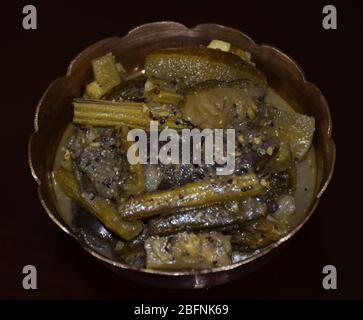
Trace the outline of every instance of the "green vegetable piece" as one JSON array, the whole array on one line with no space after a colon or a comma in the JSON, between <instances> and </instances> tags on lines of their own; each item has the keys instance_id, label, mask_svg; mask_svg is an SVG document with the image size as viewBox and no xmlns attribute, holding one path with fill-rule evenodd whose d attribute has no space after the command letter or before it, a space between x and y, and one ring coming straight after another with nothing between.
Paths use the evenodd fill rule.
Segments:
<instances>
[{"instance_id":1,"label":"green vegetable piece","mask_svg":"<svg viewBox=\"0 0 363 320\"><path fill-rule=\"evenodd\" d=\"M295 212L295 202L293 197L288 195L282 195L277 200L278 210L272 214L268 215L267 217L263 217L253 222L245 227L240 231L232 232L231 242L239 247L240 250L255 250L266 246L276 241L285 235L289 231L290 223Z\"/></svg>"},{"instance_id":2,"label":"green vegetable piece","mask_svg":"<svg viewBox=\"0 0 363 320\"><path fill-rule=\"evenodd\" d=\"M230 263L231 248L230 237L217 232L212 232L208 233L197 234L191 233L181 233L166 237L149 237L145 242L145 248L147 257L146 262L147 268L154 269L170 270L187 269L204 269L224 266Z\"/></svg>"},{"instance_id":3,"label":"green vegetable piece","mask_svg":"<svg viewBox=\"0 0 363 320\"><path fill-rule=\"evenodd\" d=\"M203 47L187 47L185 48L179 48L163 49L152 52L147 55L145 63L145 72L148 77L154 77L170 81L173 80L180 80L188 84L210 80L231 81L238 79L249 79L266 87L266 78L261 72L232 53L222 51Z\"/></svg>"},{"instance_id":4,"label":"green vegetable piece","mask_svg":"<svg viewBox=\"0 0 363 320\"><path fill-rule=\"evenodd\" d=\"M178 105L183 100L184 96L180 94L174 92L163 90L158 91L154 90L152 90L146 95L149 99L149 100L156 104Z\"/></svg>"},{"instance_id":5,"label":"green vegetable piece","mask_svg":"<svg viewBox=\"0 0 363 320\"><path fill-rule=\"evenodd\" d=\"M144 87L146 79L142 76L141 76L122 82L113 88L107 93L101 98L103 99L118 102L129 101L140 102L144 102Z\"/></svg>"},{"instance_id":6,"label":"green vegetable piece","mask_svg":"<svg viewBox=\"0 0 363 320\"><path fill-rule=\"evenodd\" d=\"M104 200L91 200L81 196L79 184L73 174L62 168L53 173L54 181L58 184L65 195L88 211L100 220L106 227L125 240L130 240L136 237L143 229L143 225L141 221L134 221L132 222L123 220L118 213L115 205L108 201Z\"/></svg>"},{"instance_id":7,"label":"green vegetable piece","mask_svg":"<svg viewBox=\"0 0 363 320\"><path fill-rule=\"evenodd\" d=\"M116 255L121 258L122 261L133 267L139 268L143 268L145 267L146 259L146 254L143 243L132 243L137 240L135 240L131 242L123 242L119 241L116 245L114 250L115 250Z\"/></svg>"},{"instance_id":8,"label":"green vegetable piece","mask_svg":"<svg viewBox=\"0 0 363 320\"><path fill-rule=\"evenodd\" d=\"M174 209L191 208L226 201L247 198L261 194L262 190L259 180L253 172L242 176L234 176L231 178L220 178L196 181L173 189L158 191L138 196L132 199L125 200L119 204L119 210L121 217L128 220L143 219L154 216L167 212L172 213Z\"/></svg>"},{"instance_id":9,"label":"green vegetable piece","mask_svg":"<svg viewBox=\"0 0 363 320\"><path fill-rule=\"evenodd\" d=\"M256 221L241 231L232 232L232 236L231 241L233 245L238 247L239 251L247 251L259 249L264 247L276 241L286 234L289 228L288 224L282 223L278 223L270 221L265 218Z\"/></svg>"},{"instance_id":10,"label":"green vegetable piece","mask_svg":"<svg viewBox=\"0 0 363 320\"><path fill-rule=\"evenodd\" d=\"M285 171L294 166L294 162L289 141L279 139L279 145L275 148L274 153L270 156L265 156L262 160L261 169L259 172L262 174L267 174L273 172L281 172Z\"/></svg>"},{"instance_id":11,"label":"green vegetable piece","mask_svg":"<svg viewBox=\"0 0 363 320\"><path fill-rule=\"evenodd\" d=\"M173 114L172 110L166 108L160 117L153 113L153 107L143 103L131 102L115 102L103 100L79 99L75 99L73 104L74 106L74 113L73 122L84 125L99 126L120 126L125 125L131 127L137 127L145 129L149 129L150 121L159 121L160 126L165 127L176 128L176 129L185 127L181 119Z\"/></svg>"},{"instance_id":12,"label":"green vegetable piece","mask_svg":"<svg viewBox=\"0 0 363 320\"><path fill-rule=\"evenodd\" d=\"M110 53L109 53L101 57L97 58L92 61L92 65L94 76L96 81L101 87L106 92L121 83L122 79L120 73L118 69L115 61L115 57Z\"/></svg>"},{"instance_id":13,"label":"green vegetable piece","mask_svg":"<svg viewBox=\"0 0 363 320\"><path fill-rule=\"evenodd\" d=\"M130 196L134 196L143 193L145 190L145 186L143 166L139 163L135 164L130 164L126 161L128 167L127 168L128 173L126 178L121 187L123 191L123 196L129 197ZM127 140L127 136L129 129L127 126L121 126L120 129L121 142L122 148L126 156L128 148L134 143Z\"/></svg>"},{"instance_id":14,"label":"green vegetable piece","mask_svg":"<svg viewBox=\"0 0 363 320\"><path fill-rule=\"evenodd\" d=\"M153 218L148 221L148 230L150 235L167 235L183 231L202 230L214 228L225 227L233 225L241 225L252 219L255 219L265 214L266 210L266 205L263 203L255 201L254 205L233 201L223 204L210 206L210 207L194 209L189 211L167 216L161 216Z\"/></svg>"},{"instance_id":15,"label":"green vegetable piece","mask_svg":"<svg viewBox=\"0 0 363 320\"><path fill-rule=\"evenodd\" d=\"M231 225L243 219L241 215L229 212L223 205L215 205L205 208L196 209L169 216L161 216L153 218L148 221L148 230L151 235L166 235L176 233L183 231L201 230L216 227Z\"/></svg>"},{"instance_id":16,"label":"green vegetable piece","mask_svg":"<svg viewBox=\"0 0 363 320\"><path fill-rule=\"evenodd\" d=\"M294 112L285 111L269 106L268 111L269 116L272 120L273 126L266 129L264 129L281 141L288 142L290 146L293 158L299 160L303 159L310 147L312 142L315 128L315 119L312 117Z\"/></svg>"},{"instance_id":17,"label":"green vegetable piece","mask_svg":"<svg viewBox=\"0 0 363 320\"><path fill-rule=\"evenodd\" d=\"M257 107L258 99L262 98L265 94L264 88L250 81L242 80L238 80L229 83L217 81L209 81L196 85L187 92L185 96L185 101L182 110L182 115L185 120L190 122L194 125L201 128L224 128L229 123L237 118L242 120L248 117L253 117L257 111Z\"/></svg>"}]
</instances>

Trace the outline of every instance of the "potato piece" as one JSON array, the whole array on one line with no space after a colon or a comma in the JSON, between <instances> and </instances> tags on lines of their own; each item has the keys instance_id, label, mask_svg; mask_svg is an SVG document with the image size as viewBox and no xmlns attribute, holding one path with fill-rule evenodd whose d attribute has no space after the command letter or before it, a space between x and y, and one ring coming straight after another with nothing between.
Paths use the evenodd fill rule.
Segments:
<instances>
[{"instance_id":1,"label":"potato piece","mask_svg":"<svg viewBox=\"0 0 363 320\"><path fill-rule=\"evenodd\" d=\"M151 237L146 240L144 245L147 256L146 262L147 268L156 269L173 269L204 269L223 266L230 264L231 248L230 237L217 232L204 233L198 234L185 232L165 237Z\"/></svg>"},{"instance_id":2,"label":"potato piece","mask_svg":"<svg viewBox=\"0 0 363 320\"><path fill-rule=\"evenodd\" d=\"M227 52L230 51L231 45L229 42L227 42L220 40L214 39L209 43L207 47L213 49L219 49L219 50Z\"/></svg>"},{"instance_id":3,"label":"potato piece","mask_svg":"<svg viewBox=\"0 0 363 320\"><path fill-rule=\"evenodd\" d=\"M238 56L243 60L248 63L254 66L255 66L251 59L251 53L247 51L245 51L241 49L233 47L231 47L230 52Z\"/></svg>"},{"instance_id":4,"label":"potato piece","mask_svg":"<svg viewBox=\"0 0 363 320\"><path fill-rule=\"evenodd\" d=\"M87 85L86 88L86 97L97 99L103 96L105 92L105 90L99 85L97 81L93 81Z\"/></svg>"},{"instance_id":5,"label":"potato piece","mask_svg":"<svg viewBox=\"0 0 363 320\"><path fill-rule=\"evenodd\" d=\"M254 66L256 65L251 61L251 53L249 52L233 46L232 47L231 43L225 41L214 39L209 43L207 47L212 49L216 49L227 52L230 52L236 55L246 62Z\"/></svg>"},{"instance_id":6,"label":"potato piece","mask_svg":"<svg viewBox=\"0 0 363 320\"><path fill-rule=\"evenodd\" d=\"M115 57L110 53L109 53L101 57L97 58L92 61L92 66L95 79L97 82L106 92L121 83L122 79L118 67L116 66Z\"/></svg>"},{"instance_id":7,"label":"potato piece","mask_svg":"<svg viewBox=\"0 0 363 320\"><path fill-rule=\"evenodd\" d=\"M103 95L122 82L122 78L126 74L120 74L125 72L121 64L115 62L115 57L110 53L92 60L92 64L93 72L95 80L86 86L86 93L88 97L95 99L102 97Z\"/></svg>"}]
</instances>

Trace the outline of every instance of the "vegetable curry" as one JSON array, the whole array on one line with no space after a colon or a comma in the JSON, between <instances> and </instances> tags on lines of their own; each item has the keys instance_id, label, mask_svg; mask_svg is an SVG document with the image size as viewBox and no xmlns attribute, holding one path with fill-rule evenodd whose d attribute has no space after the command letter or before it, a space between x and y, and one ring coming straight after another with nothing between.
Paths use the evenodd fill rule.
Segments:
<instances>
[{"instance_id":1,"label":"vegetable curry","mask_svg":"<svg viewBox=\"0 0 363 320\"><path fill-rule=\"evenodd\" d=\"M129 75L111 52L92 61L94 80L86 86L84 96L73 100L74 117L61 142L52 176L61 211L72 210L73 215L67 220L90 245L98 236L109 239L109 251L104 254L137 268L170 270L205 269L223 266L243 260L284 236L309 206L315 183L313 139L315 125L314 118L296 112L269 87L266 77L255 65L249 53L220 40L214 40L207 46L162 49L151 52L146 56L142 73ZM160 129L171 128L179 132L184 128L215 129L235 129L235 167L232 174L225 176L216 175L219 163L181 164L131 164L126 157L131 143L126 137L133 128L148 130L150 121L157 121ZM87 222L92 217L99 225L92 240L86 237ZM65 209L64 202L73 209Z\"/></svg>"}]
</instances>

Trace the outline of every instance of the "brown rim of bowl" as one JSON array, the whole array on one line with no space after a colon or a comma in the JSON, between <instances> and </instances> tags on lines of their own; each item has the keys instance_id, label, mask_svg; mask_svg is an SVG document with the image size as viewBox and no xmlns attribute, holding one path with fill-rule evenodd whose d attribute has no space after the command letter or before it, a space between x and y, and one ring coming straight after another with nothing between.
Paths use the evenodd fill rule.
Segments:
<instances>
[{"instance_id":1,"label":"brown rim of bowl","mask_svg":"<svg viewBox=\"0 0 363 320\"><path fill-rule=\"evenodd\" d=\"M249 263L265 255L282 244L296 234L300 229L309 219L319 203L321 197L330 182L334 169L336 154L336 150L334 142L331 137L332 131L332 122L328 104L321 92L314 84L306 80L303 72L300 66L290 57L275 47L265 44L258 45L248 36L239 30L221 25L207 23L203 24L199 24L192 28L188 28L182 24L170 21L164 21L160 22L148 23L136 27L130 31L123 37L114 37L106 38L90 46L84 50L73 59L68 68L65 76L58 78L52 82L44 93L36 108L34 120L34 131L29 140L28 147L28 160L32 175L38 185L38 193L41 204L53 222L60 227L63 231L71 236L90 254L97 259L102 261L114 267L152 274L171 276L183 276L222 272L237 268ZM302 82L307 89L317 92L321 100L321 102L326 112L328 126L325 133L331 154L331 161L325 181L321 185L309 210L302 221L298 224L286 235L275 242L262 249L257 253L242 261L222 267L192 271L163 271L143 268L139 269L117 261L105 257L93 250L84 243L61 221L52 213L43 197L41 190L41 182L37 174L37 170L33 165L31 156L33 136L40 130L38 123L38 117L44 107L42 102L57 81L66 78L71 75L74 65L92 48L108 41L115 41L135 35L135 34L144 32L151 28L156 28L159 30L162 28L190 32L202 31L209 29L236 35L248 42L253 48L266 49L271 50L290 65L294 71L296 79Z\"/></svg>"}]
</instances>

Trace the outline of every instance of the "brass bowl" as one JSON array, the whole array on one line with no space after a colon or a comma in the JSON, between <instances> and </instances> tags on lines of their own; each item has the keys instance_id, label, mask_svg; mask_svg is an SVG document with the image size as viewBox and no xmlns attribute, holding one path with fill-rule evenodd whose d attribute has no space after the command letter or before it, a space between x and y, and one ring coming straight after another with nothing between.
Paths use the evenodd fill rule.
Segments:
<instances>
[{"instance_id":1,"label":"brass bowl","mask_svg":"<svg viewBox=\"0 0 363 320\"><path fill-rule=\"evenodd\" d=\"M190 29L181 24L173 22L158 22L142 25L130 31L123 37L106 38L92 45L79 54L71 63L65 76L55 80L44 93L36 109L34 124L35 130L29 141L29 162L32 174L37 182L40 201L51 219L65 232L72 236L84 249L101 262L123 276L148 284L178 288L202 288L224 283L241 276L254 269L272 255L267 255L292 237L306 222L314 211L333 174L335 158L335 145L331 137L332 123L328 105L326 100L318 88L310 82L306 81L301 68L288 56L272 46L255 44L247 35L237 30L217 24L202 24ZM189 46L202 44L206 45L212 39L222 39L250 52L255 63L266 75L270 86L298 111L316 117L316 130L314 139L317 161L317 185L315 198L304 218L287 235L246 260L227 266L203 271L162 271L134 268L102 254L96 247L83 240L64 220L57 209L56 201L49 174L52 170L57 146L66 127L72 120L71 102L73 98L81 96L87 83L92 80L91 60L110 51L121 61L128 71L143 65L145 55L152 50L165 47Z\"/></svg>"}]
</instances>

